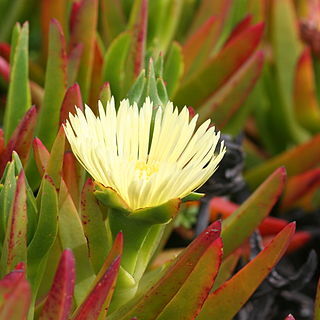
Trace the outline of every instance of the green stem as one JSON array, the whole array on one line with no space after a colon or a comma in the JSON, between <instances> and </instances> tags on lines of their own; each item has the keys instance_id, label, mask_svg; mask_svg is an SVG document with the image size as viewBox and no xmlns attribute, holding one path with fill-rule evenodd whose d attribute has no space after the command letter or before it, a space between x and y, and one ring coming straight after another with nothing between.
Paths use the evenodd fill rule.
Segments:
<instances>
[{"instance_id":1,"label":"green stem","mask_svg":"<svg viewBox=\"0 0 320 320\"><path fill-rule=\"evenodd\" d=\"M111 312L132 299L135 295L138 288L139 282L145 271L155 251L158 246L162 236L164 228L164 224L155 224L142 220L137 220L124 215L123 213L114 209L110 209L108 222L114 239L121 230L124 238L124 246L121 261L121 265L117 285L110 308Z\"/></svg>"},{"instance_id":2,"label":"green stem","mask_svg":"<svg viewBox=\"0 0 320 320\"><path fill-rule=\"evenodd\" d=\"M130 218L126 216L122 213L112 208L109 213L109 222L111 231L114 239L118 233L122 231L124 239L124 243L123 254L121 260L121 264L124 269L132 275L133 275L136 267L137 262L138 254L147 235L152 225L141 220L135 220Z\"/></svg>"}]
</instances>

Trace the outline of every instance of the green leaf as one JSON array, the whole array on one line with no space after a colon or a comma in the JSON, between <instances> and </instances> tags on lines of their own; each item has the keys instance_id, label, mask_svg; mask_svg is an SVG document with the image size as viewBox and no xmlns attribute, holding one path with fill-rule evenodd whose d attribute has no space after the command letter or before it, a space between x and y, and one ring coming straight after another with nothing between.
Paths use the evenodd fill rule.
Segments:
<instances>
[{"instance_id":1,"label":"green leaf","mask_svg":"<svg viewBox=\"0 0 320 320\"><path fill-rule=\"evenodd\" d=\"M128 30L131 30L132 34L132 38L131 49L130 51L128 65L126 69L127 71L127 77L132 78L131 81L139 75L141 71L144 67L145 54L146 38L147 31L148 13L148 0L135 0L131 12L128 26Z\"/></svg>"},{"instance_id":2,"label":"green leaf","mask_svg":"<svg viewBox=\"0 0 320 320\"><path fill-rule=\"evenodd\" d=\"M183 1L175 0L154 0L149 2L149 12L148 41L153 52L154 57L158 56L161 51L164 55L175 35L179 20L182 9Z\"/></svg>"},{"instance_id":3,"label":"green leaf","mask_svg":"<svg viewBox=\"0 0 320 320\"><path fill-rule=\"evenodd\" d=\"M190 28L193 32L197 29L202 25L204 21L208 20L211 16L217 16L222 15L225 19L230 9L231 4L235 4L230 0L217 0L213 1L209 0L203 0L199 5L195 14L195 16L193 19L192 24Z\"/></svg>"},{"instance_id":4,"label":"green leaf","mask_svg":"<svg viewBox=\"0 0 320 320\"><path fill-rule=\"evenodd\" d=\"M80 203L80 184L82 184L83 177L82 175L84 171L83 170L73 153L71 151L67 151L64 155L63 166L63 179L65 183L73 201L77 209L79 209Z\"/></svg>"},{"instance_id":5,"label":"green leaf","mask_svg":"<svg viewBox=\"0 0 320 320\"><path fill-rule=\"evenodd\" d=\"M192 273L198 269L195 269L201 258L206 253L208 249L218 239L219 242L220 226L220 222L215 222L210 226L183 251L165 271L160 280L149 289L149 290L110 315L110 320L128 320L134 317L145 319L156 319L160 312L166 307L179 291L181 287L189 278L193 279Z\"/></svg>"},{"instance_id":6,"label":"green leaf","mask_svg":"<svg viewBox=\"0 0 320 320\"><path fill-rule=\"evenodd\" d=\"M20 157L20 161L25 165L27 161L29 156L30 149L32 144L34 130L36 125L37 116L37 112L34 106L28 110L19 123L19 124L15 129L3 152L1 153L0 166L0 175L2 174L8 161L11 161L12 155L13 150L18 153Z\"/></svg>"},{"instance_id":7,"label":"green leaf","mask_svg":"<svg viewBox=\"0 0 320 320\"><path fill-rule=\"evenodd\" d=\"M144 91L140 99L139 104L140 106L145 101L146 97L150 97L151 101L157 106L162 105L162 102L159 96L159 95L156 76L154 66L153 60L151 58L149 61L148 71L147 69L146 83L144 89Z\"/></svg>"},{"instance_id":8,"label":"green leaf","mask_svg":"<svg viewBox=\"0 0 320 320\"><path fill-rule=\"evenodd\" d=\"M11 207L10 212L8 217L7 228L5 235L4 245L1 254L0 268L2 276L9 272L13 270L16 265L21 262L26 262L27 258L27 218L26 195L26 185L24 173L22 170L17 181L17 185L14 198Z\"/></svg>"},{"instance_id":9,"label":"green leaf","mask_svg":"<svg viewBox=\"0 0 320 320\"><path fill-rule=\"evenodd\" d=\"M270 110L272 119L272 129L285 138L287 144L294 143L300 143L308 139L308 135L306 131L302 129L297 122L294 116L292 105L293 105L293 89L295 68L302 49L298 27L296 22L297 18L294 9L294 5L292 0L284 0L282 1L276 1L272 4L270 12L270 34L275 66L275 81L273 91L277 91L279 98L279 103L271 105L272 109ZM288 56L288 49L290 53Z\"/></svg>"},{"instance_id":10,"label":"green leaf","mask_svg":"<svg viewBox=\"0 0 320 320\"><path fill-rule=\"evenodd\" d=\"M59 128L59 122L60 110L66 88L66 45L62 29L58 21L52 20L50 24L49 43L49 52L47 64L45 84L45 91L43 103L40 109L36 134L46 147L50 150Z\"/></svg>"},{"instance_id":11,"label":"green leaf","mask_svg":"<svg viewBox=\"0 0 320 320\"><path fill-rule=\"evenodd\" d=\"M199 313L203 304L207 298L217 275L221 263L222 255L222 242L221 238L217 238L208 248L199 260L188 278L178 292L163 310L157 318L157 320L171 320L173 315L182 320L194 319ZM190 295L191 291L193 295Z\"/></svg>"},{"instance_id":12,"label":"green leaf","mask_svg":"<svg viewBox=\"0 0 320 320\"><path fill-rule=\"evenodd\" d=\"M82 0L73 4L73 9L71 12L71 22L72 20L70 35L70 47L72 48L78 45L78 43L82 43L83 47L83 51L78 73L77 80L80 86L84 101L87 101L89 95L91 75L92 73L92 67L94 52L94 47L96 32L98 9L98 0Z\"/></svg>"},{"instance_id":13,"label":"green leaf","mask_svg":"<svg viewBox=\"0 0 320 320\"><path fill-rule=\"evenodd\" d=\"M206 195L203 193L191 192L190 194L181 199L182 202L195 201L197 201L204 197Z\"/></svg>"},{"instance_id":14,"label":"green leaf","mask_svg":"<svg viewBox=\"0 0 320 320\"><path fill-rule=\"evenodd\" d=\"M7 220L9 215L10 209L12 206L13 201L16 188L15 164L16 163L12 162L11 162L7 167L5 174L2 179L4 185L2 191L1 189L0 198L0 220L1 230L0 235L1 243L3 242L7 227Z\"/></svg>"},{"instance_id":15,"label":"green leaf","mask_svg":"<svg viewBox=\"0 0 320 320\"><path fill-rule=\"evenodd\" d=\"M245 178L251 188L255 187L260 183L279 166L285 166L288 174L288 176L293 176L303 172L314 167L319 163L320 157L320 151L318 147L320 140L320 135L315 135L312 139L307 142L282 153L263 162L262 164L255 167L245 173Z\"/></svg>"},{"instance_id":16,"label":"green leaf","mask_svg":"<svg viewBox=\"0 0 320 320\"><path fill-rule=\"evenodd\" d=\"M33 142L33 150L35 162L38 170L41 176L42 177L45 172L50 156L50 154L46 148L43 144L40 139L36 138L35 138Z\"/></svg>"},{"instance_id":17,"label":"green leaf","mask_svg":"<svg viewBox=\"0 0 320 320\"><path fill-rule=\"evenodd\" d=\"M99 272L104 262L111 247L111 234L107 232L107 231L100 208L96 199L94 195L94 184L92 180L88 179L85 184L82 191L81 198L81 218L84 231L88 244L90 255L90 259L96 274ZM102 242L105 245L101 245Z\"/></svg>"},{"instance_id":18,"label":"green leaf","mask_svg":"<svg viewBox=\"0 0 320 320\"><path fill-rule=\"evenodd\" d=\"M26 192L27 200L26 198L27 210L27 243L29 244L33 237L34 233L35 232L38 220L38 212L37 207L36 200L31 188L30 187L27 180L25 180L26 188ZM12 157L16 167L16 174L20 173L22 169L22 165L19 158L18 154L14 151L13 150Z\"/></svg>"},{"instance_id":19,"label":"green leaf","mask_svg":"<svg viewBox=\"0 0 320 320\"><path fill-rule=\"evenodd\" d=\"M100 9L101 13L99 16L101 24L101 32L104 43L109 44L111 43L113 39L117 37L125 28L125 16L123 10L121 1L105 0L101 0L100 3Z\"/></svg>"},{"instance_id":20,"label":"green leaf","mask_svg":"<svg viewBox=\"0 0 320 320\"><path fill-rule=\"evenodd\" d=\"M46 60L48 56L49 38L49 32L51 19L54 18L59 21L61 25L64 32L66 33L68 29L68 16L67 12L68 0L57 0L55 1L46 1L42 2L40 8L41 30L41 48L44 60Z\"/></svg>"},{"instance_id":21,"label":"green leaf","mask_svg":"<svg viewBox=\"0 0 320 320\"><path fill-rule=\"evenodd\" d=\"M69 120L69 113L70 113L74 114L76 110L75 107L77 107L83 110L83 105L82 98L79 85L76 82L75 84L69 87L66 92L61 106L60 114L60 118L59 125L63 124L68 118Z\"/></svg>"},{"instance_id":22,"label":"green leaf","mask_svg":"<svg viewBox=\"0 0 320 320\"><path fill-rule=\"evenodd\" d=\"M183 74L183 70L184 66L181 46L177 42L173 42L168 52L165 65L163 74L163 78L166 84L167 93L170 98L173 97L179 85L180 80Z\"/></svg>"},{"instance_id":23,"label":"green leaf","mask_svg":"<svg viewBox=\"0 0 320 320\"><path fill-rule=\"evenodd\" d=\"M111 299L115 286L115 284L120 266L120 257L117 257L110 266L95 286L91 291L83 303L76 311L71 320L90 320L105 319L105 315L101 317L98 317L102 314L105 314Z\"/></svg>"},{"instance_id":24,"label":"green leaf","mask_svg":"<svg viewBox=\"0 0 320 320\"><path fill-rule=\"evenodd\" d=\"M286 172L284 168L279 168L271 175L268 178L233 214L223 221L222 237L224 245L224 256L226 257L236 249L243 244L243 243L253 232L257 228L261 222L268 214L278 199L284 187ZM237 237L234 236L236 233Z\"/></svg>"},{"instance_id":25,"label":"green leaf","mask_svg":"<svg viewBox=\"0 0 320 320\"><path fill-rule=\"evenodd\" d=\"M57 220L58 216L58 199L55 186L51 177L45 174L42 183L42 193L37 196L41 199L37 199L39 204L39 216L37 228L33 238L28 247L28 277L31 283L35 284L42 275L38 271L43 267L42 264L46 259L46 255L52 246L57 236L58 226Z\"/></svg>"},{"instance_id":26,"label":"green leaf","mask_svg":"<svg viewBox=\"0 0 320 320\"><path fill-rule=\"evenodd\" d=\"M11 67L9 88L4 118L4 125L5 141L7 142L15 129L26 112L31 106L31 100L28 76L28 66L29 62L28 49L28 40L29 30L28 23L25 23L20 30L20 24L17 24L13 32L12 39L12 50L10 60Z\"/></svg>"},{"instance_id":27,"label":"green leaf","mask_svg":"<svg viewBox=\"0 0 320 320\"><path fill-rule=\"evenodd\" d=\"M295 72L294 85L294 105L295 117L300 125L314 133L320 132L320 114L319 105L316 94L315 80L312 61L312 56L308 47L301 55L297 64Z\"/></svg>"},{"instance_id":28,"label":"green leaf","mask_svg":"<svg viewBox=\"0 0 320 320\"><path fill-rule=\"evenodd\" d=\"M202 122L208 118L212 118L216 126L220 129L224 128L235 115L252 90L261 72L264 58L262 52L258 51L249 58L225 84L221 89L215 92L209 100L202 107L197 110L200 115L199 121Z\"/></svg>"},{"instance_id":29,"label":"green leaf","mask_svg":"<svg viewBox=\"0 0 320 320\"><path fill-rule=\"evenodd\" d=\"M103 62L104 64L103 58L105 50L102 48L102 44L97 39L94 44L94 54L92 64L92 72L90 82L90 89L89 96L87 100L87 101L94 113L94 114L98 114L98 101L102 83L103 83L102 79L103 75Z\"/></svg>"},{"instance_id":30,"label":"green leaf","mask_svg":"<svg viewBox=\"0 0 320 320\"><path fill-rule=\"evenodd\" d=\"M196 107L203 103L230 78L230 76L236 72L248 59L256 49L260 42L263 32L263 24L257 24L257 25L250 27L235 38L214 57L209 60L201 69L181 85L174 98L175 103L180 106L189 105Z\"/></svg>"},{"instance_id":31,"label":"green leaf","mask_svg":"<svg viewBox=\"0 0 320 320\"><path fill-rule=\"evenodd\" d=\"M107 51L104 58L103 75L103 82L109 82L111 87L112 93L118 103L124 96L125 96L128 90L130 85L127 81L126 76L126 62L130 51L130 47L132 42L132 38L131 33L127 32L122 32L118 37L114 39Z\"/></svg>"},{"instance_id":32,"label":"green leaf","mask_svg":"<svg viewBox=\"0 0 320 320\"><path fill-rule=\"evenodd\" d=\"M83 301L87 294L88 290L89 290L94 279L94 272L89 257L87 242L81 222L80 217L63 180L61 181L59 196L59 212L58 216L59 232L60 241L63 249L69 249L73 250L77 268L76 269L76 280L74 293L76 304L79 305Z\"/></svg>"},{"instance_id":33,"label":"green leaf","mask_svg":"<svg viewBox=\"0 0 320 320\"><path fill-rule=\"evenodd\" d=\"M49 160L48 160L45 172L51 177L56 189L58 189L60 185L64 154L65 140L65 135L64 131L62 127L61 126L57 136L56 137L51 151Z\"/></svg>"},{"instance_id":34,"label":"green leaf","mask_svg":"<svg viewBox=\"0 0 320 320\"><path fill-rule=\"evenodd\" d=\"M72 300L74 288L75 276L75 263L73 255L71 250L65 250L62 254L56 271L54 280L50 290L46 299L40 315L39 320L47 320L52 319L59 320L63 320L67 319L71 311L72 305Z\"/></svg>"},{"instance_id":35,"label":"green leaf","mask_svg":"<svg viewBox=\"0 0 320 320\"><path fill-rule=\"evenodd\" d=\"M145 70L142 70L140 74L137 78L132 86L129 91L127 97L129 100L132 105L135 102L139 102L143 100L143 94L146 83L146 75Z\"/></svg>"},{"instance_id":36,"label":"green leaf","mask_svg":"<svg viewBox=\"0 0 320 320\"><path fill-rule=\"evenodd\" d=\"M240 257L241 252L242 251L238 250L231 254L226 258L222 261L222 263L211 291L215 291L217 289L226 281L231 277L236 267Z\"/></svg>"},{"instance_id":37,"label":"green leaf","mask_svg":"<svg viewBox=\"0 0 320 320\"><path fill-rule=\"evenodd\" d=\"M217 290L210 294L203 306L201 312L196 320L219 319L223 315L223 320L231 320L241 308L281 258L285 252L295 231L295 223L291 223L280 232L268 245L265 249L258 254L258 256L251 261L234 276L226 282Z\"/></svg>"},{"instance_id":38,"label":"green leaf","mask_svg":"<svg viewBox=\"0 0 320 320\"><path fill-rule=\"evenodd\" d=\"M210 17L208 20L204 21L202 25L193 33L187 38L182 48L183 57L185 65L185 72L184 76L188 77L199 70L208 60L216 44L221 31L222 23L224 19L223 14L222 15Z\"/></svg>"},{"instance_id":39,"label":"green leaf","mask_svg":"<svg viewBox=\"0 0 320 320\"><path fill-rule=\"evenodd\" d=\"M110 100L112 95L111 93L110 84L107 82L105 82L102 87L100 91L99 98L99 99L104 107L105 109L107 104Z\"/></svg>"},{"instance_id":40,"label":"green leaf","mask_svg":"<svg viewBox=\"0 0 320 320\"><path fill-rule=\"evenodd\" d=\"M76 81L79 70L81 60L83 51L83 43L79 43L73 47L70 51L68 56L67 67L67 85L70 86L74 85Z\"/></svg>"}]
</instances>

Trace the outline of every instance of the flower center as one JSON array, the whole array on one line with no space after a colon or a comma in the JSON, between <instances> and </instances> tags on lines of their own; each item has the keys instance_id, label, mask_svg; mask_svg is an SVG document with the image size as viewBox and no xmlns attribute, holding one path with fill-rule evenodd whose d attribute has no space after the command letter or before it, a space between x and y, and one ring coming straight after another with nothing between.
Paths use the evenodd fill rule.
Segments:
<instances>
[{"instance_id":1,"label":"flower center","mask_svg":"<svg viewBox=\"0 0 320 320\"><path fill-rule=\"evenodd\" d=\"M150 164L140 160L136 162L135 169L138 176L141 179L149 180L151 176L155 173L159 171L159 167L158 164L154 163Z\"/></svg>"}]
</instances>

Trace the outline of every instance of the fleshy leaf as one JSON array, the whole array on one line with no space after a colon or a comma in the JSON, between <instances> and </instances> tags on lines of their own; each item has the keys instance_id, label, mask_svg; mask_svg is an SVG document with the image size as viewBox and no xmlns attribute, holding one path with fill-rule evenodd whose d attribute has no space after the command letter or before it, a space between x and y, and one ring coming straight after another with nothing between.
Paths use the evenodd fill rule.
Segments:
<instances>
[{"instance_id":1,"label":"fleshy leaf","mask_svg":"<svg viewBox=\"0 0 320 320\"><path fill-rule=\"evenodd\" d=\"M145 47L147 30L148 8L148 0L134 0L133 6L131 10L131 14L128 27L132 34L132 39L131 50L130 55L129 68L127 68L127 76L134 78L138 76L144 67L145 51Z\"/></svg>"},{"instance_id":2,"label":"fleshy leaf","mask_svg":"<svg viewBox=\"0 0 320 320\"><path fill-rule=\"evenodd\" d=\"M308 48L303 51L297 64L296 69L294 87L294 105L295 115L298 122L304 127L312 132L319 132L320 128L320 112L316 94L315 79L313 71L313 66L312 57Z\"/></svg>"},{"instance_id":3,"label":"fleshy leaf","mask_svg":"<svg viewBox=\"0 0 320 320\"><path fill-rule=\"evenodd\" d=\"M58 226L57 220L58 216L58 200L56 188L51 177L45 174L42 181L41 192L37 199L39 206L38 210L39 214L38 224L33 237L28 247L28 278L33 286L40 279L42 276L41 272L42 268L48 252L52 246L57 236Z\"/></svg>"},{"instance_id":4,"label":"fleshy leaf","mask_svg":"<svg viewBox=\"0 0 320 320\"><path fill-rule=\"evenodd\" d=\"M16 183L15 164L16 163L12 162L7 165L6 170L2 178L3 187L0 194L0 223L1 227L0 238L2 243L3 241L4 235L6 234L7 224L7 220L9 215L10 209L12 205L16 188Z\"/></svg>"},{"instance_id":5,"label":"fleshy leaf","mask_svg":"<svg viewBox=\"0 0 320 320\"><path fill-rule=\"evenodd\" d=\"M69 117L69 113L75 114L75 107L79 107L82 111L83 107L83 104L79 85L77 83L68 88L68 89L65 94L62 104L60 112L60 118L59 125L60 125L66 121Z\"/></svg>"},{"instance_id":6,"label":"fleshy leaf","mask_svg":"<svg viewBox=\"0 0 320 320\"><path fill-rule=\"evenodd\" d=\"M104 303L107 301L110 302L114 289L118 273L120 267L120 263L121 257L117 257L99 280L81 305L76 311L74 317L73 315L72 320L95 320L99 319L101 313L108 309L108 304Z\"/></svg>"},{"instance_id":7,"label":"fleshy leaf","mask_svg":"<svg viewBox=\"0 0 320 320\"><path fill-rule=\"evenodd\" d=\"M60 184L62 172L63 160L64 153L65 139L65 135L64 131L62 127L60 127L60 129L54 141L50 155L50 157L47 163L46 169L45 172L51 177L56 188L57 189L58 189Z\"/></svg>"},{"instance_id":8,"label":"fleshy leaf","mask_svg":"<svg viewBox=\"0 0 320 320\"><path fill-rule=\"evenodd\" d=\"M23 264L19 264L16 269L9 274L4 277L0 282L0 319L10 319L15 320L26 319L31 301L31 289L29 284L25 276L25 267Z\"/></svg>"},{"instance_id":9,"label":"fleshy leaf","mask_svg":"<svg viewBox=\"0 0 320 320\"><path fill-rule=\"evenodd\" d=\"M309 193L313 191L319 186L320 182L320 168L316 168L307 171L301 174L289 178L285 190L281 203L281 208L283 211L295 206L298 201Z\"/></svg>"},{"instance_id":10,"label":"fleshy leaf","mask_svg":"<svg viewBox=\"0 0 320 320\"><path fill-rule=\"evenodd\" d=\"M202 68L183 84L182 84L174 98L175 103L180 106L186 105L187 104L196 107L205 102L212 93L221 87L230 77L251 55L256 49L261 39L263 32L263 24L258 24L249 28L231 42L226 47L221 50L218 55L210 59ZM195 96L194 92L198 92Z\"/></svg>"},{"instance_id":11,"label":"fleshy leaf","mask_svg":"<svg viewBox=\"0 0 320 320\"><path fill-rule=\"evenodd\" d=\"M148 33L148 37L150 40L150 47L153 52L153 56L158 56L161 51L164 55L166 52L168 47L174 38L180 17L181 17L183 2L175 0L171 1L153 0L155 1L149 1L149 10Z\"/></svg>"},{"instance_id":12,"label":"fleshy leaf","mask_svg":"<svg viewBox=\"0 0 320 320\"><path fill-rule=\"evenodd\" d=\"M155 284L145 293L141 296L136 298L117 311L110 315L110 320L125 320L135 317L145 319L155 319L160 312L167 306L180 289L182 284L185 283L195 269L198 262L208 249L219 237L221 228L220 226L220 222L215 222L210 226L184 250L165 271L165 272L159 281Z\"/></svg>"},{"instance_id":13,"label":"fleshy leaf","mask_svg":"<svg viewBox=\"0 0 320 320\"><path fill-rule=\"evenodd\" d=\"M80 65L82 55L83 51L83 44L79 43L72 48L71 47L69 54L68 53L67 73L67 85L70 86L74 85L77 78L78 73Z\"/></svg>"},{"instance_id":14,"label":"fleshy leaf","mask_svg":"<svg viewBox=\"0 0 320 320\"><path fill-rule=\"evenodd\" d=\"M302 49L301 43L299 36L298 24L296 22L296 18L293 1L292 0L274 1L270 7L270 36L273 53L274 64L275 70L274 75L275 75L273 91L277 91L276 94L279 94L279 104L272 103L272 120L270 128L278 135L284 137L287 143L302 143L308 139L308 134L298 123L294 115L293 102L293 89L295 68ZM288 56L288 49L290 53Z\"/></svg>"},{"instance_id":15,"label":"fleshy leaf","mask_svg":"<svg viewBox=\"0 0 320 320\"><path fill-rule=\"evenodd\" d=\"M261 51L258 51L249 58L225 84L222 88L214 93L207 103L198 110L201 115L200 121L203 121L209 117L212 117L216 126L221 129L227 125L231 118L235 117L235 114L247 97L253 88L261 72L263 64L264 57Z\"/></svg>"},{"instance_id":16,"label":"fleshy leaf","mask_svg":"<svg viewBox=\"0 0 320 320\"><path fill-rule=\"evenodd\" d=\"M262 251L233 277L222 285L219 289L211 293L202 308L201 312L197 318L197 320L213 319L219 319L222 314L225 320L231 320L253 293L256 289L277 263L285 252L295 231L295 223L291 223L286 227L270 242L266 248Z\"/></svg>"},{"instance_id":17,"label":"fleshy leaf","mask_svg":"<svg viewBox=\"0 0 320 320\"><path fill-rule=\"evenodd\" d=\"M80 190L81 170L78 166L78 163L75 156L74 156L72 152L69 151L64 154L63 169L63 174L62 176L65 183L72 199L77 209L79 207L80 201Z\"/></svg>"},{"instance_id":18,"label":"fleshy leaf","mask_svg":"<svg viewBox=\"0 0 320 320\"><path fill-rule=\"evenodd\" d=\"M90 107L96 115L97 113L98 115L98 102L102 80L103 62L103 56L104 52L101 44L97 41L95 41L94 48L94 55L92 65L91 85L90 93L88 99Z\"/></svg>"},{"instance_id":19,"label":"fleshy leaf","mask_svg":"<svg viewBox=\"0 0 320 320\"><path fill-rule=\"evenodd\" d=\"M111 93L110 84L107 82L105 82L102 86L100 91L99 98L99 99L104 107L106 107L107 104L110 100L112 95Z\"/></svg>"},{"instance_id":20,"label":"fleshy leaf","mask_svg":"<svg viewBox=\"0 0 320 320\"><path fill-rule=\"evenodd\" d=\"M180 80L183 74L184 64L181 46L177 42L173 42L167 54L166 61L163 73L163 78L166 84L167 93L169 97L173 97L179 85Z\"/></svg>"},{"instance_id":21,"label":"fleshy leaf","mask_svg":"<svg viewBox=\"0 0 320 320\"><path fill-rule=\"evenodd\" d=\"M61 26L57 20L53 19L50 24L48 60L46 69L45 92L42 105L39 114L36 133L46 147L50 150L59 128L59 122L60 110L66 88L66 47L65 40ZM48 119L48 114L51 117Z\"/></svg>"},{"instance_id":22,"label":"fleshy leaf","mask_svg":"<svg viewBox=\"0 0 320 320\"><path fill-rule=\"evenodd\" d=\"M50 154L46 148L43 144L40 139L36 138L35 138L33 142L33 149L35 161L39 172L42 177L44 173L48 163L50 156Z\"/></svg>"},{"instance_id":23,"label":"fleshy leaf","mask_svg":"<svg viewBox=\"0 0 320 320\"><path fill-rule=\"evenodd\" d=\"M101 13L99 16L101 23L101 32L104 42L108 44L125 29L125 17L122 6L122 3L118 1L108 0L101 0L100 3L100 7Z\"/></svg>"},{"instance_id":24,"label":"fleshy leaf","mask_svg":"<svg viewBox=\"0 0 320 320\"><path fill-rule=\"evenodd\" d=\"M229 11L230 7L232 3L232 0L218 0L214 1L208 0L204 0L200 3L194 18L192 22L191 30L193 31L201 26L204 20L205 21L209 19L211 15L217 16L221 15L225 19Z\"/></svg>"},{"instance_id":25,"label":"fleshy leaf","mask_svg":"<svg viewBox=\"0 0 320 320\"><path fill-rule=\"evenodd\" d=\"M17 183L14 199L13 200L8 218L7 227L4 243L1 254L1 271L2 275L3 275L13 270L17 263L22 262L26 262L27 258L27 218L26 195L26 185L24 173L25 172L21 171L18 178Z\"/></svg>"},{"instance_id":26,"label":"fleshy leaf","mask_svg":"<svg viewBox=\"0 0 320 320\"><path fill-rule=\"evenodd\" d=\"M67 0L57 0L53 1L41 1L41 12L40 16L41 20L41 29L42 45L41 47L43 51L43 58L47 58L48 54L49 34L49 28L51 19L54 18L58 20L61 24L62 28L66 33L67 29L67 17L66 12Z\"/></svg>"},{"instance_id":27,"label":"fleshy leaf","mask_svg":"<svg viewBox=\"0 0 320 320\"><path fill-rule=\"evenodd\" d=\"M163 310L157 318L163 320L170 319L173 315L182 320L194 319L199 313L203 304L208 296L215 280L221 263L222 255L222 242L221 238L217 238L208 248L200 259L185 283L182 286L179 291ZM189 295L191 291L193 295Z\"/></svg>"},{"instance_id":28,"label":"fleshy leaf","mask_svg":"<svg viewBox=\"0 0 320 320\"><path fill-rule=\"evenodd\" d=\"M83 301L94 279L94 272L90 260L88 259L89 255L86 238L85 237L81 222L80 217L63 180L61 182L59 196L59 212L58 217L59 233L62 249L71 249L73 250L76 263L76 279L74 295L76 304L78 305Z\"/></svg>"},{"instance_id":29,"label":"fleshy leaf","mask_svg":"<svg viewBox=\"0 0 320 320\"><path fill-rule=\"evenodd\" d=\"M11 67L10 76L10 82L4 118L4 125L5 141L7 142L15 129L26 112L31 106L31 100L28 76L28 67L29 63L28 48L28 40L29 30L28 23L25 23L21 28L19 24L16 25L13 31L12 40L12 44L10 62Z\"/></svg>"},{"instance_id":30,"label":"fleshy leaf","mask_svg":"<svg viewBox=\"0 0 320 320\"><path fill-rule=\"evenodd\" d=\"M88 179L85 184L82 191L81 198L81 218L84 231L88 244L90 254L90 258L94 269L97 274L99 272L105 260L109 250L111 242L111 235L108 233L104 223L102 213L96 199L94 195L94 184L92 180ZM105 245L101 245L102 242Z\"/></svg>"},{"instance_id":31,"label":"fleshy leaf","mask_svg":"<svg viewBox=\"0 0 320 320\"><path fill-rule=\"evenodd\" d=\"M96 35L95 36L96 31L98 8L98 0L82 0L77 2L73 3L73 9L71 12L70 49L82 42L83 50L77 78L78 82L79 83L84 101L87 101L89 94L93 60L94 54L94 46Z\"/></svg>"},{"instance_id":32,"label":"fleshy leaf","mask_svg":"<svg viewBox=\"0 0 320 320\"><path fill-rule=\"evenodd\" d=\"M277 168L281 166L285 166L289 177L296 175L314 167L319 163L320 157L320 150L317 146L319 145L320 141L320 135L315 135L312 139L303 144L297 146L274 157L251 169L245 173L245 178L248 183L251 187L256 187L260 183L270 174Z\"/></svg>"},{"instance_id":33,"label":"fleshy leaf","mask_svg":"<svg viewBox=\"0 0 320 320\"><path fill-rule=\"evenodd\" d=\"M231 254L226 258L222 261L221 267L219 269L216 279L212 288L211 291L215 291L217 289L226 281L231 277L238 262L241 254L241 250L237 250Z\"/></svg>"},{"instance_id":34,"label":"fleshy leaf","mask_svg":"<svg viewBox=\"0 0 320 320\"><path fill-rule=\"evenodd\" d=\"M66 249L62 254L60 260L55 276L54 280L43 307L40 315L39 320L48 320L52 319L59 320L64 320L68 319L72 306L72 300L74 288L75 276L75 263L72 251Z\"/></svg>"},{"instance_id":35,"label":"fleshy leaf","mask_svg":"<svg viewBox=\"0 0 320 320\"><path fill-rule=\"evenodd\" d=\"M222 237L224 245L224 256L227 256L242 244L244 240L248 238L259 225L261 222L268 214L278 199L284 187L286 172L284 168L279 168L244 202L233 214L223 221ZM235 233L238 237L234 237Z\"/></svg>"},{"instance_id":36,"label":"fleshy leaf","mask_svg":"<svg viewBox=\"0 0 320 320\"><path fill-rule=\"evenodd\" d=\"M11 162L12 152L15 151L19 154L20 159L23 164L25 164L28 158L30 150L32 143L34 130L36 125L37 113L36 108L32 106L26 113L13 133L5 149L1 155L0 164L0 176L1 176L6 165L10 160Z\"/></svg>"},{"instance_id":37,"label":"fleshy leaf","mask_svg":"<svg viewBox=\"0 0 320 320\"><path fill-rule=\"evenodd\" d=\"M132 41L132 35L128 32L124 32L114 39L107 51L104 58L103 75L103 82L109 82L114 97L118 101L124 97L130 85L126 80L125 76L126 72L125 67L129 52Z\"/></svg>"}]
</instances>

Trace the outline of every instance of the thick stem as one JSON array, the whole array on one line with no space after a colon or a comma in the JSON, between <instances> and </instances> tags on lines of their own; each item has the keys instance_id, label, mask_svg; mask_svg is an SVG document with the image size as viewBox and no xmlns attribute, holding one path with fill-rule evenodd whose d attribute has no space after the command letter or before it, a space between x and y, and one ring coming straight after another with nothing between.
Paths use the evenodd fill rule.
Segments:
<instances>
[{"instance_id":1,"label":"thick stem","mask_svg":"<svg viewBox=\"0 0 320 320\"><path fill-rule=\"evenodd\" d=\"M121 265L126 271L132 275L134 274L135 269L139 252L146 237L152 225L140 220L135 220L125 216L124 214L116 210L111 209L109 213L109 222L111 231L114 238L121 230L124 238L124 245L123 252L121 260Z\"/></svg>"}]
</instances>

